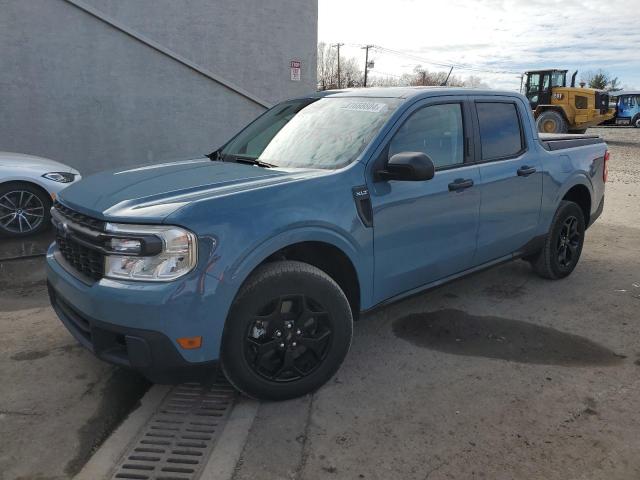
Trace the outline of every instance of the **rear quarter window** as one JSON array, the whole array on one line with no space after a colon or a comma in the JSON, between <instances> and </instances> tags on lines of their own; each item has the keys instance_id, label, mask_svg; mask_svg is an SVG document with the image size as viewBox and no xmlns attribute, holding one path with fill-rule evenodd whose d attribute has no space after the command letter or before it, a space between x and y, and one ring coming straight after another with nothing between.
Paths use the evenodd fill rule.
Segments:
<instances>
[{"instance_id":1,"label":"rear quarter window","mask_svg":"<svg viewBox=\"0 0 640 480\"><path fill-rule=\"evenodd\" d=\"M521 126L516 104L507 102L477 102L476 105L481 140L482 160L485 161L515 156L523 150L524 146L521 129Z\"/></svg>"}]
</instances>

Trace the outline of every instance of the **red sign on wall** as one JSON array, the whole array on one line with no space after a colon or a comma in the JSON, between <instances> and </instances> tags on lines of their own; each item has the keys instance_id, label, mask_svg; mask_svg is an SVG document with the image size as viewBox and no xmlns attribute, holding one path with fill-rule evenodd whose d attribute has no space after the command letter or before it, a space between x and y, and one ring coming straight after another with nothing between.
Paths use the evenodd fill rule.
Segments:
<instances>
[{"instance_id":1,"label":"red sign on wall","mask_svg":"<svg viewBox=\"0 0 640 480\"><path fill-rule=\"evenodd\" d=\"M290 63L291 79L293 81L300 81L301 79L301 62L296 60L292 60Z\"/></svg>"}]
</instances>

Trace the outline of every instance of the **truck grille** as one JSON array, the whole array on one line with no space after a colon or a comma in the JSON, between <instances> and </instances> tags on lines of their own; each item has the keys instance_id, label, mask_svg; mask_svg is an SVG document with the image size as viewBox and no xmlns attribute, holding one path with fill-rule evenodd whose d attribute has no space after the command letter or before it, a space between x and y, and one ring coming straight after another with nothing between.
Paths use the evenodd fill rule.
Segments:
<instances>
[{"instance_id":1,"label":"truck grille","mask_svg":"<svg viewBox=\"0 0 640 480\"><path fill-rule=\"evenodd\" d=\"M105 226L105 222L103 221L92 218L77 212L61 204L60 202L56 201L54 204L54 208L67 219L75 223L85 227L93 230L104 231Z\"/></svg>"},{"instance_id":2,"label":"truck grille","mask_svg":"<svg viewBox=\"0 0 640 480\"><path fill-rule=\"evenodd\" d=\"M56 227L56 241L59 251L68 264L78 272L94 281L100 280L104 275L104 270L105 256L101 250L103 246L90 237L84 236L70 229L67 230ZM89 217L74 211L55 201L54 208L63 218L71 223L99 233L104 230L105 222Z\"/></svg>"}]
</instances>

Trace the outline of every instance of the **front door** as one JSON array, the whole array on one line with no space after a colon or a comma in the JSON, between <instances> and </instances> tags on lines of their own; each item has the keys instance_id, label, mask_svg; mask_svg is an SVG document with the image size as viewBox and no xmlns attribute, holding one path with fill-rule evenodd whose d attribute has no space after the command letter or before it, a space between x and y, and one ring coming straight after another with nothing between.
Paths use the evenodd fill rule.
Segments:
<instances>
[{"instance_id":1,"label":"front door","mask_svg":"<svg viewBox=\"0 0 640 480\"><path fill-rule=\"evenodd\" d=\"M377 302L407 292L469 268L474 256L479 215L480 195L477 185L480 179L478 166L469 164L473 158L471 136L472 130L469 107L461 98L453 97L445 103L440 97L437 103L424 102L415 106L403 116L398 129L388 136L388 142L380 160L383 164L394 154L408 151L425 153L433 160L436 170L434 178L424 181L405 181L393 180L373 182L370 190L374 216L374 240L375 260L374 293Z\"/></svg>"},{"instance_id":2,"label":"front door","mask_svg":"<svg viewBox=\"0 0 640 480\"><path fill-rule=\"evenodd\" d=\"M479 143L481 148L480 177L481 202L477 252L474 264L480 264L503 257L520 249L528 242L537 234L542 196L542 185L543 175L540 158L532 138L527 138L533 126L529 125L524 129L525 121L529 122L529 114L524 103L514 98L504 97L479 98L474 102L477 113Z\"/></svg>"}]
</instances>

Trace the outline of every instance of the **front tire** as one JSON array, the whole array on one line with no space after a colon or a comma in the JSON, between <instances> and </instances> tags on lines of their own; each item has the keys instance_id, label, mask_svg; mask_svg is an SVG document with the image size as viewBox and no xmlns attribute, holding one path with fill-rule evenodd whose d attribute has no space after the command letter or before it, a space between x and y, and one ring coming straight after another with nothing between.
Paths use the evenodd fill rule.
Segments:
<instances>
[{"instance_id":1,"label":"front tire","mask_svg":"<svg viewBox=\"0 0 640 480\"><path fill-rule=\"evenodd\" d=\"M631 124L636 128L640 128L640 114L638 114L632 119Z\"/></svg>"},{"instance_id":2,"label":"front tire","mask_svg":"<svg viewBox=\"0 0 640 480\"><path fill-rule=\"evenodd\" d=\"M578 263L584 243L585 227L585 221L583 211L576 203L568 201L562 201L554 217L543 248L536 256L530 259L534 271L543 278L552 279L561 279L572 273Z\"/></svg>"},{"instance_id":3,"label":"front tire","mask_svg":"<svg viewBox=\"0 0 640 480\"><path fill-rule=\"evenodd\" d=\"M45 192L35 185L24 182L11 182L0 185L0 236L22 237L39 233L50 226L50 218L51 198Z\"/></svg>"},{"instance_id":4,"label":"front tire","mask_svg":"<svg viewBox=\"0 0 640 480\"><path fill-rule=\"evenodd\" d=\"M263 265L252 274L240 291L232 306L226 322L222 343L221 360L222 367L228 379L237 389L254 398L268 400L282 400L298 397L317 390L334 375L342 363L350 347L353 327L352 312L346 296L334 280L321 270L311 265L295 261L280 261Z\"/></svg>"},{"instance_id":5,"label":"front tire","mask_svg":"<svg viewBox=\"0 0 640 480\"><path fill-rule=\"evenodd\" d=\"M566 121L562 115L556 111L552 110L546 110L541 113L536 120L536 124L539 132L544 133L567 133L568 129L568 126Z\"/></svg>"}]
</instances>

